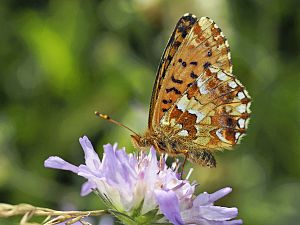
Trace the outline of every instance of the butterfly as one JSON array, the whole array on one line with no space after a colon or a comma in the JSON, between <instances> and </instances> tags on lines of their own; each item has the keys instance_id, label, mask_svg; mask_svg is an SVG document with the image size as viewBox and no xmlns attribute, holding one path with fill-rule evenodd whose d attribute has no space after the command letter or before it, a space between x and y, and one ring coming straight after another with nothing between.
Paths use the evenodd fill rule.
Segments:
<instances>
[{"instance_id":1,"label":"butterfly","mask_svg":"<svg viewBox=\"0 0 300 225\"><path fill-rule=\"evenodd\" d=\"M250 96L243 86L232 73L232 62L228 43L220 28L208 17L198 18L191 14L185 14L179 19L164 51L159 65L152 93L147 130L144 135L139 135L124 125L112 120L107 115L97 114L101 117L125 127L134 133L131 137L134 146L138 149L143 149L153 145L159 153L166 153L172 156L182 155L191 162L204 166L215 167L216 163L213 153L218 150L229 149L240 141L245 134L249 120L250 112Z\"/></svg>"}]
</instances>

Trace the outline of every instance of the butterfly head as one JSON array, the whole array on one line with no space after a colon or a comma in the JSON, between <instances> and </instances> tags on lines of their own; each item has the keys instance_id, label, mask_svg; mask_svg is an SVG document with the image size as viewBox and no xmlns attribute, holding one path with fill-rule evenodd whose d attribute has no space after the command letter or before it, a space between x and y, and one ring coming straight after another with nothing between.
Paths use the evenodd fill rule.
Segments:
<instances>
[{"instance_id":1,"label":"butterfly head","mask_svg":"<svg viewBox=\"0 0 300 225\"><path fill-rule=\"evenodd\" d=\"M132 142L135 148L143 150L148 150L149 147L152 146L159 152L169 152L169 150L171 147L168 140L159 135L155 135L155 133L147 132L146 133L144 136L134 135L136 134L132 135L131 134Z\"/></svg>"},{"instance_id":2,"label":"butterfly head","mask_svg":"<svg viewBox=\"0 0 300 225\"><path fill-rule=\"evenodd\" d=\"M146 150L146 148L151 146L150 141L146 136L141 136L134 134L135 135L131 135L133 146L138 149L145 150Z\"/></svg>"}]
</instances>

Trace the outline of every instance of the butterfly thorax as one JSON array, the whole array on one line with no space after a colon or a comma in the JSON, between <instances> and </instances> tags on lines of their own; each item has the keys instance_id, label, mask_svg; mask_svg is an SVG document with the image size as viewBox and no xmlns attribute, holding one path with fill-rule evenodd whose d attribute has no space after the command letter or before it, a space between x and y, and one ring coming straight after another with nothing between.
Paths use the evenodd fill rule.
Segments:
<instances>
[{"instance_id":1,"label":"butterfly thorax","mask_svg":"<svg viewBox=\"0 0 300 225\"><path fill-rule=\"evenodd\" d=\"M168 153L169 155L173 155L182 154L186 152L179 148L180 144L175 138L170 135L168 135L163 132L158 130L156 131L151 130L153 131L148 130L144 135L140 136L136 135L132 135L132 141L135 148L142 150L147 150L151 146L152 146L160 153Z\"/></svg>"}]
</instances>

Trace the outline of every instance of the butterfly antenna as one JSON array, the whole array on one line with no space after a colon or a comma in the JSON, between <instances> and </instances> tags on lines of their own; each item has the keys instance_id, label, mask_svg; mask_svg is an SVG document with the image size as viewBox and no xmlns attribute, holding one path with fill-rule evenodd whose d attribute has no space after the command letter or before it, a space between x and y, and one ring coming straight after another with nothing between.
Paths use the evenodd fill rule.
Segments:
<instances>
[{"instance_id":1,"label":"butterfly antenna","mask_svg":"<svg viewBox=\"0 0 300 225\"><path fill-rule=\"evenodd\" d=\"M134 131L125 125L112 119L108 116L109 115L103 114L99 113L101 112L95 111L95 115L103 119L113 123L119 126L123 127L139 137L141 136L139 135Z\"/></svg>"}]
</instances>

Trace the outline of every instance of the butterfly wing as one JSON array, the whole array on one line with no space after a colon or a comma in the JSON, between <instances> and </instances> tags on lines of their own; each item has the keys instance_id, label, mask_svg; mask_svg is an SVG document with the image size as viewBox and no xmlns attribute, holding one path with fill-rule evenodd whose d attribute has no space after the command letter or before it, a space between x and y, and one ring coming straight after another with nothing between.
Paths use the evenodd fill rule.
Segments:
<instances>
[{"instance_id":1,"label":"butterfly wing","mask_svg":"<svg viewBox=\"0 0 300 225\"><path fill-rule=\"evenodd\" d=\"M184 92L164 115L161 121L163 129L171 131L169 136L173 136L177 140L181 140L181 148L191 151L197 151L205 149L210 151L224 149L229 149L240 141L246 130L250 114L250 96L241 83L232 75L219 68L209 66Z\"/></svg>"},{"instance_id":2,"label":"butterfly wing","mask_svg":"<svg viewBox=\"0 0 300 225\"><path fill-rule=\"evenodd\" d=\"M148 128L152 130L152 118L154 113L155 105L156 101L158 97L158 93L160 92L162 80L165 78L167 70L175 54L185 38L190 31L193 26L197 21L197 17L191 14L185 14L185 15L181 17L177 23L173 32L164 51L159 65L155 82L152 93L148 123Z\"/></svg>"},{"instance_id":3,"label":"butterfly wing","mask_svg":"<svg viewBox=\"0 0 300 225\"><path fill-rule=\"evenodd\" d=\"M196 21L196 17L189 14L182 17L177 24L164 53L159 67L153 91L150 108L149 121L149 129L154 130L160 123L163 116L192 84L200 74L202 74L209 66L215 66L222 69L226 72L232 73L232 66L229 47L226 39L216 24L210 19L206 17L203 17Z\"/></svg>"}]
</instances>

